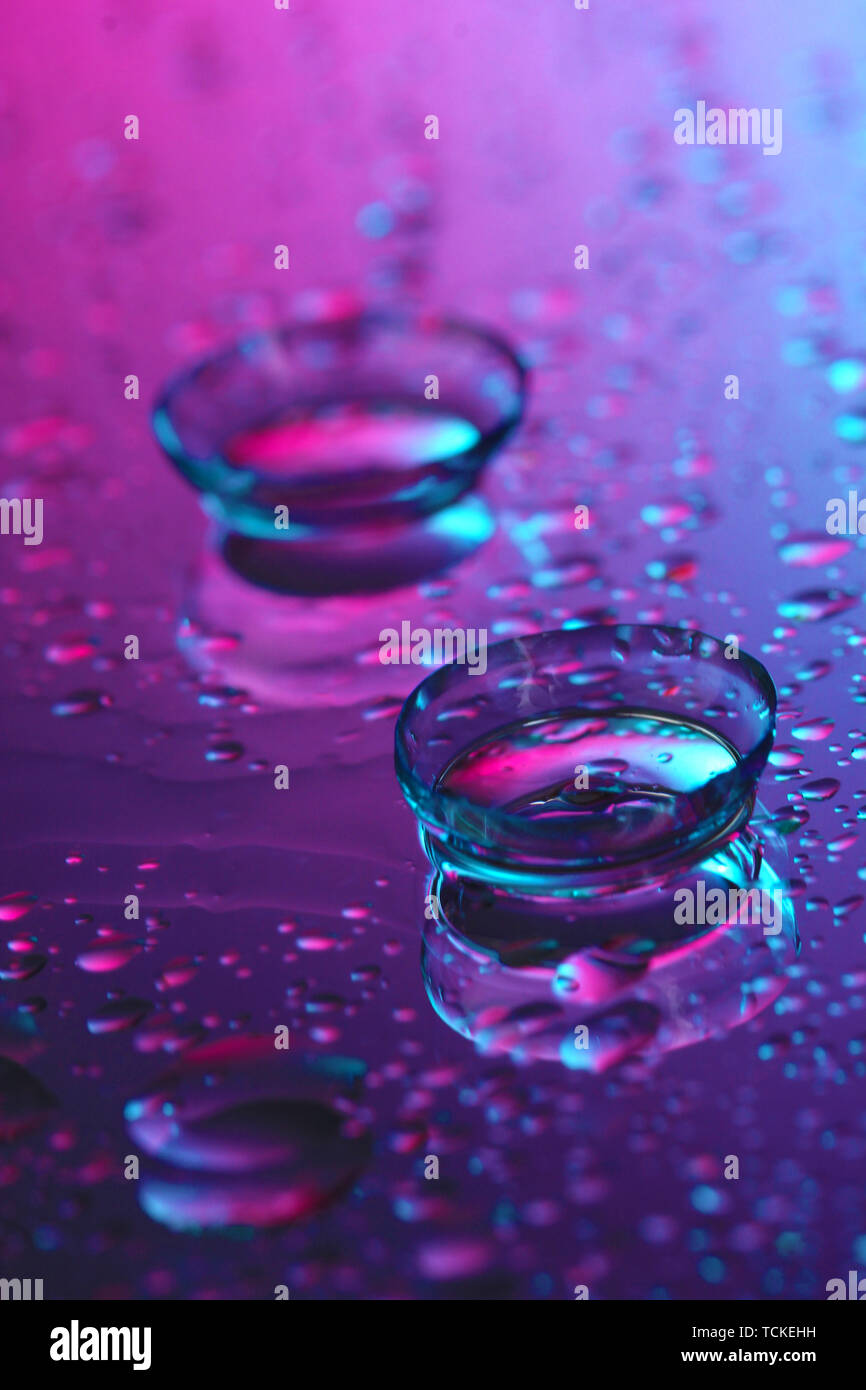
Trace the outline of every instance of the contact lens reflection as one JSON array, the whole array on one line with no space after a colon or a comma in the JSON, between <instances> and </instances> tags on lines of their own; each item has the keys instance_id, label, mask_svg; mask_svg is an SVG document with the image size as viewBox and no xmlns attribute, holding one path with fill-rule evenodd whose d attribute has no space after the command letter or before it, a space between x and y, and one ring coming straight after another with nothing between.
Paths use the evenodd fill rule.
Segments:
<instances>
[{"instance_id":1,"label":"contact lens reflection","mask_svg":"<svg viewBox=\"0 0 866 1390\"><path fill-rule=\"evenodd\" d=\"M219 530L215 548L232 571L247 582L278 594L316 596L382 592L416 583L446 571L472 555L492 534L495 526L490 511L480 499L470 497L419 522L360 526L320 535L296 526L290 540L264 539L229 530Z\"/></svg>"},{"instance_id":2,"label":"contact lens reflection","mask_svg":"<svg viewBox=\"0 0 866 1390\"><path fill-rule=\"evenodd\" d=\"M177 645L190 666L201 675L240 688L262 702L285 707L346 705L405 695L418 678L418 667L385 665L380 661L378 633L384 628L426 621L431 602L416 582L423 576L436 576L469 557L493 534L494 524L487 506L477 498L468 500L413 525L378 531L379 543L373 544L373 533L347 533L339 540L283 543L256 541L233 533L221 535L198 559L186 582L176 633Z\"/></svg>"},{"instance_id":3,"label":"contact lens reflection","mask_svg":"<svg viewBox=\"0 0 866 1390\"><path fill-rule=\"evenodd\" d=\"M486 1054L505 1054L517 1061L558 1061L570 1069L602 1072L629 1057L655 1063L667 1053L724 1034L766 1010L785 989L787 973L799 949L794 909L780 877L766 857L770 837L747 828L708 860L662 883L579 903L558 898L523 898L444 868L435 871L428 885L422 952L423 975L429 999L440 1018Z\"/></svg>"}]
</instances>

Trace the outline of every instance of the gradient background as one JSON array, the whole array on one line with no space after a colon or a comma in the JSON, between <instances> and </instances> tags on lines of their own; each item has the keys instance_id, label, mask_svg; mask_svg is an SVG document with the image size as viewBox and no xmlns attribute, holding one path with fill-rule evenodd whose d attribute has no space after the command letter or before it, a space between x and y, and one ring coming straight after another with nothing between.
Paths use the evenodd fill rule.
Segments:
<instances>
[{"instance_id":1,"label":"gradient background","mask_svg":"<svg viewBox=\"0 0 866 1390\"><path fill-rule=\"evenodd\" d=\"M864 951L857 798L863 797L862 544L825 548L825 501L862 483L859 374L831 371L863 350L866 39L857 4L594 1L586 13L561 0L342 3L130 5L72 3L14 8L0 97L4 216L0 316L0 494L45 499L44 545L2 537L2 893L31 895L0 906L8 965L0 984L0 1055L16 1060L0 1087L0 1275L43 1277L47 1298L267 1298L284 1282L294 1298L570 1298L577 1282L599 1298L823 1298L826 1280L866 1269ZM841 781L787 836L803 949L782 997L753 1023L662 1060L593 1076L479 1054L432 1014L417 965L426 869L392 769L393 716L419 673L377 665L379 629L421 615L509 636L586 620L663 621L740 634L782 692L778 742L803 754L793 778ZM529 420L484 480L498 532L458 568L413 590L359 600L275 600L222 575L194 497L151 441L147 406L168 374L244 329L356 304L412 299L477 317L504 331L533 367ZM270 1032L283 1021L299 1052L359 1058L370 1155L352 1188L318 1215L290 1227L178 1233L139 1208L139 1185L123 1180L124 1104L201 1038ZM702 99L715 106L782 107L784 148L680 149L672 140L674 110ZM87 1022L115 996L152 1006L141 1026L94 1034ZM101 971L78 964L98 931L132 937ZM792 787L768 768L761 797L772 814L786 807ZM290 765L292 791L276 798L269 768ZM139 891L142 922L123 923L121 902ZM574 533L573 506L589 503L594 527ZM142 661L122 661L125 634L140 635ZM591 270L572 270L574 244L590 245ZM740 1182L721 1179L727 1153L741 1155ZM422 1179L426 1153L440 1156L440 1184ZM273 270L273 247L290 245L291 271ZM123 377L140 376L142 400L124 401ZM231 761L207 760L209 747L241 744ZM141 121L139 142L121 138L128 113ZM740 400L723 399L726 374L740 376ZM428 113L440 117L439 142L422 138Z\"/></svg>"}]
</instances>

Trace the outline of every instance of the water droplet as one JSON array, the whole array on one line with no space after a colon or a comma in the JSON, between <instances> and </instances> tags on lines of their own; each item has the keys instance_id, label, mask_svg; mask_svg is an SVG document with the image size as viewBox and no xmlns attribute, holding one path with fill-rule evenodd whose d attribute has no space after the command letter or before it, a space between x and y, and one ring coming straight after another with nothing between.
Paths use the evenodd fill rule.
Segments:
<instances>
[{"instance_id":1,"label":"water droplet","mask_svg":"<svg viewBox=\"0 0 866 1390\"><path fill-rule=\"evenodd\" d=\"M856 595L836 589L814 590L799 593L780 603L777 610L781 616L796 622L805 622L820 621L837 615L853 607L859 601Z\"/></svg>"},{"instance_id":2,"label":"water droplet","mask_svg":"<svg viewBox=\"0 0 866 1390\"><path fill-rule=\"evenodd\" d=\"M117 934L110 940L98 939L76 957L75 964L82 970L89 973L109 973L126 965L142 950L141 944L131 940L121 934Z\"/></svg>"},{"instance_id":3,"label":"water droplet","mask_svg":"<svg viewBox=\"0 0 866 1390\"><path fill-rule=\"evenodd\" d=\"M52 705L52 714L61 717L69 717L93 714L102 709L111 707L113 703L112 697L106 693L95 690L80 690L69 694Z\"/></svg>"},{"instance_id":4,"label":"water droplet","mask_svg":"<svg viewBox=\"0 0 866 1390\"><path fill-rule=\"evenodd\" d=\"M32 910L38 900L37 895L24 892L17 892L3 896L0 900L0 920L9 922L18 920Z\"/></svg>"},{"instance_id":5,"label":"water droplet","mask_svg":"<svg viewBox=\"0 0 866 1390\"><path fill-rule=\"evenodd\" d=\"M210 745L205 754L206 760L210 762L234 762L243 756L245 750L241 743L234 741L220 741Z\"/></svg>"},{"instance_id":6,"label":"water droplet","mask_svg":"<svg viewBox=\"0 0 866 1390\"><path fill-rule=\"evenodd\" d=\"M812 742L825 740L831 733L835 725L834 719L817 717L812 719L805 720L791 728L791 736L801 741Z\"/></svg>"},{"instance_id":7,"label":"water droplet","mask_svg":"<svg viewBox=\"0 0 866 1390\"><path fill-rule=\"evenodd\" d=\"M825 777L802 784L797 787L797 794L807 800L827 800L835 796L841 786L838 779L831 777Z\"/></svg>"},{"instance_id":8,"label":"water droplet","mask_svg":"<svg viewBox=\"0 0 866 1390\"><path fill-rule=\"evenodd\" d=\"M87 1026L89 1033L97 1035L120 1032L134 1027L146 1017L153 1007L148 1001L131 997L111 1001L102 1006L88 1017Z\"/></svg>"},{"instance_id":9,"label":"water droplet","mask_svg":"<svg viewBox=\"0 0 866 1390\"><path fill-rule=\"evenodd\" d=\"M30 954L23 956L16 956L0 968L0 979L18 982L28 980L42 970L47 962L47 956L35 954Z\"/></svg>"},{"instance_id":10,"label":"water droplet","mask_svg":"<svg viewBox=\"0 0 866 1390\"><path fill-rule=\"evenodd\" d=\"M353 1100L355 1082L364 1069L340 1067L340 1058L310 1059L275 1049L273 1038L236 1038L190 1050L151 1090L126 1105L126 1120L131 1139L149 1159L142 1174L139 1196L143 1208L152 1218L176 1230L238 1226L271 1227L287 1224L326 1206L346 1190L366 1162L370 1145Z\"/></svg>"},{"instance_id":11,"label":"water droplet","mask_svg":"<svg viewBox=\"0 0 866 1390\"><path fill-rule=\"evenodd\" d=\"M779 554L784 563L797 567L815 567L833 563L852 549L852 541L843 537L834 537L827 534L819 533L792 533L778 547Z\"/></svg>"},{"instance_id":12,"label":"water droplet","mask_svg":"<svg viewBox=\"0 0 866 1390\"><path fill-rule=\"evenodd\" d=\"M48 662L58 665L66 665L91 657L98 648L95 639L75 635L55 642L45 648L45 657Z\"/></svg>"}]
</instances>

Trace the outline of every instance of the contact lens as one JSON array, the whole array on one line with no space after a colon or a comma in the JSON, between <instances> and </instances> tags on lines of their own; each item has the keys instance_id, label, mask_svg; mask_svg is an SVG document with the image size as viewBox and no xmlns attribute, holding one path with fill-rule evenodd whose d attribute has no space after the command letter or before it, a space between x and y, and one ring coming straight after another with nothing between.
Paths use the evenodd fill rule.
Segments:
<instances>
[{"instance_id":1,"label":"contact lens","mask_svg":"<svg viewBox=\"0 0 866 1390\"><path fill-rule=\"evenodd\" d=\"M606 717L579 708L543 718L515 722L463 750L438 779L437 788L544 827L551 840L589 855L602 840L611 848L619 846L623 856L639 856L680 829L701 824L701 791L713 778L736 767L737 756L733 748L709 728L698 723L650 716L641 711L618 711Z\"/></svg>"},{"instance_id":2,"label":"contact lens","mask_svg":"<svg viewBox=\"0 0 866 1390\"><path fill-rule=\"evenodd\" d=\"M744 824L752 808L756 781L769 755L774 731L775 692L765 668L742 652L729 658L727 645L705 634L665 627L606 625L516 639L490 647L483 675L454 663L439 669L413 692L403 707L396 731L396 768L404 793L419 819L424 845L433 862L517 888L581 894L649 878L700 853Z\"/></svg>"},{"instance_id":3,"label":"contact lens","mask_svg":"<svg viewBox=\"0 0 866 1390\"><path fill-rule=\"evenodd\" d=\"M487 330L427 313L372 311L343 319L294 323L254 336L200 362L168 384L154 409L153 426L159 443L190 483L201 491L205 508L229 531L264 540L302 543L343 529L358 534L383 525L418 520L452 505L475 485L482 466L505 441L523 415L525 368L506 343Z\"/></svg>"}]
</instances>

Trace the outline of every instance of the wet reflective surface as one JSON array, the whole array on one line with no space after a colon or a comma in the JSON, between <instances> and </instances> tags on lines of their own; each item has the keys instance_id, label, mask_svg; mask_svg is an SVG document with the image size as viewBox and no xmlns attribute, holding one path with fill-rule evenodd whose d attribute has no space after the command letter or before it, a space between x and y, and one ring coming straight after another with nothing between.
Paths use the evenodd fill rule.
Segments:
<instances>
[{"instance_id":1,"label":"wet reflective surface","mask_svg":"<svg viewBox=\"0 0 866 1390\"><path fill-rule=\"evenodd\" d=\"M440 1017L486 1055L506 1054L516 1061L557 1060L569 1069L602 1072L629 1057L652 1065L670 1051L725 1034L772 1006L784 991L800 945L793 906L758 834L746 829L717 854L665 881L629 892L613 892L575 903L559 898L522 898L449 872L434 874L428 888L422 962L428 996ZM684 892L708 895L721 891L736 908L715 921L679 924L673 906ZM778 911L772 915L742 910L730 892L777 894ZM785 849L778 836L769 839L774 852L785 859Z\"/></svg>"},{"instance_id":2,"label":"wet reflective surface","mask_svg":"<svg viewBox=\"0 0 866 1390\"><path fill-rule=\"evenodd\" d=\"M863 32L848 9L788 4L797 26L784 35L775 8L659 5L549 6L415 7L391 0L362 34L351 6L203 6L182 16L134 6L101 15L76 0L53 9L32 62L17 66L0 114L9 267L0 290L0 493L44 499L44 543L0 537L0 1240L5 1274L44 1279L46 1299L268 1299L284 1283L294 1299L568 1299L579 1282L597 1299L824 1299L826 1280L866 1266L866 988L863 831L866 788L864 536L827 533L827 499L866 494L863 447L862 186ZM449 885L439 921L424 915L435 884L393 770L394 721L423 668L380 663L381 631L401 625L486 628L491 643L601 624L673 625L738 638L767 668L779 693L775 741L757 791L770 835L763 858L792 902L802 949L754 924L683 929L668 910L646 932L629 902L534 909L531 924ZM151 439L149 407L162 382L243 338L293 322L419 299L493 327L532 368L527 417L458 505L478 497L482 512L431 514L391 561L378 530L321 552L212 539L196 495ZM669 136L679 90L734 91L749 105L777 83L793 158L741 147L680 149ZM142 141L126 149L119 131L133 88L141 93ZM448 757L466 747L481 716L461 700ZM423 140L426 100L441 104L442 140ZM283 1026L291 1047L265 1060L254 1050ZM544 684L528 682L523 717L543 710ZM292 270L274 269L273 244L291 241ZM440 389L449 418L479 423ZM590 270L573 269L575 242L588 243ZM416 361L413 384L438 369Z\"/></svg>"}]
</instances>

